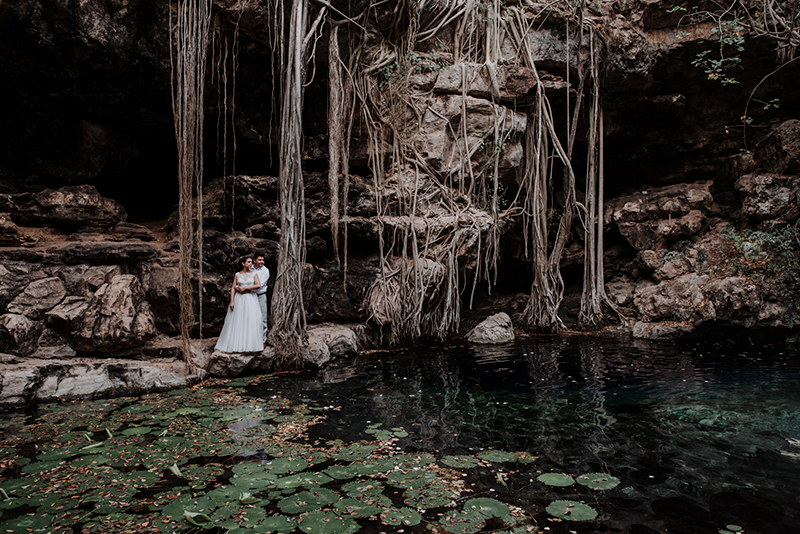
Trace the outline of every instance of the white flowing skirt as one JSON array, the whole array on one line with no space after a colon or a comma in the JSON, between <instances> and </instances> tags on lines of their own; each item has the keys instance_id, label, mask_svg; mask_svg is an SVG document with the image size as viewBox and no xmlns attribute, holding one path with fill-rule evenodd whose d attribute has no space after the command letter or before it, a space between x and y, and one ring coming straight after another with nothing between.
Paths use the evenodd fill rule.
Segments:
<instances>
[{"instance_id":1,"label":"white flowing skirt","mask_svg":"<svg viewBox=\"0 0 800 534\"><path fill-rule=\"evenodd\" d=\"M234 309L230 310L228 305L224 325L214 349L224 352L234 353L243 352L261 352L263 348L262 332L263 328L262 314L256 293L235 293L234 298Z\"/></svg>"}]
</instances>

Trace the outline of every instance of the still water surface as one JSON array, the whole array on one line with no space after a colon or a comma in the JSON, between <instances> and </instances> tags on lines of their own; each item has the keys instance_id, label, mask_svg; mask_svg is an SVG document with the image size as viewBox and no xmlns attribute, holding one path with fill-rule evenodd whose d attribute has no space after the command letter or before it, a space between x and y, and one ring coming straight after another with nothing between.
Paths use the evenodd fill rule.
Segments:
<instances>
[{"instance_id":1,"label":"still water surface","mask_svg":"<svg viewBox=\"0 0 800 534\"><path fill-rule=\"evenodd\" d=\"M575 524L540 522L549 532L714 533L731 524L742 526L747 534L800 534L800 356L796 347L722 343L668 344L577 338L535 338L501 346L425 348L344 358L314 376L285 377L248 390L255 396L281 395L318 405L343 407L311 430L315 438L367 439L364 428L379 421L386 427L402 427L410 433L397 444L408 452L417 450L463 455L489 447L511 451L529 451L540 458L534 463L503 475L505 485L492 475L473 482L478 490L491 492L536 514L555 499L582 499L601 513L591 527ZM573 488L550 488L535 480L539 474L553 471L575 475L602 471L622 479L617 489L589 494Z\"/></svg>"}]
</instances>

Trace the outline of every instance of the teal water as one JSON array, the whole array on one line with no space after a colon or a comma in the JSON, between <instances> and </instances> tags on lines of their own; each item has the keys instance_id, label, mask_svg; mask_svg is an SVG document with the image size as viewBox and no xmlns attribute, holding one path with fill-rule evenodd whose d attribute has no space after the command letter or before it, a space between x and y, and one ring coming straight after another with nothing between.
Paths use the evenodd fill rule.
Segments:
<instances>
[{"instance_id":1,"label":"teal water","mask_svg":"<svg viewBox=\"0 0 800 534\"><path fill-rule=\"evenodd\" d=\"M0 490L0 533L161 533L264 534L277 526L281 532L397 534L500 532L589 533L800 534L800 359L797 347L724 341L693 344L653 344L628 340L572 338L532 338L497 347L434 347L342 357L320 372L236 380L162 394L49 405L0 414ZM573 478L591 472L619 479L619 485L599 492L577 484L563 487L548 486L537 478L546 473L565 473ZM559 521L547 509L555 501L581 502L598 512L590 521ZM469 506L474 498L516 511L517 523L500 514L476 519ZM409 514L412 506L417 523L388 525L383 514ZM376 494L361 495L361 482L382 487ZM468 459L473 463L454 469L453 456ZM309 491L315 491L320 504L308 507Z\"/></svg>"},{"instance_id":2,"label":"teal water","mask_svg":"<svg viewBox=\"0 0 800 534\"><path fill-rule=\"evenodd\" d=\"M588 498L574 488L550 488L535 481L537 475L551 471L576 475L588 472L607 472L621 479L618 488L588 496L601 515L592 525L540 522L550 532L717 533L728 525L739 525L748 533L800 533L800 359L796 348L732 343L668 344L575 338L555 339L528 339L497 347L451 347L418 349L345 358L313 376L286 378L250 392L256 395L278 394L306 402L343 407L310 432L325 438L364 439L363 428L378 421L386 427L402 427L410 433L397 444L406 451L437 451L442 454L468 454L486 448L531 452L540 459L507 477L504 485L487 476L476 483L536 515L553 499Z\"/></svg>"}]
</instances>

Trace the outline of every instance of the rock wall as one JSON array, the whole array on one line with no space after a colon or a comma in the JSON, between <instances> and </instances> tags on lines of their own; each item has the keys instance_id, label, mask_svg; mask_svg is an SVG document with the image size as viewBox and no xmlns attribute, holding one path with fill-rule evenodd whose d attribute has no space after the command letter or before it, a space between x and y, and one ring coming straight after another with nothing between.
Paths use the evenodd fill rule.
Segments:
<instances>
[{"instance_id":1,"label":"rock wall","mask_svg":"<svg viewBox=\"0 0 800 534\"><path fill-rule=\"evenodd\" d=\"M4 379L0 397L27 400L79 393L80 389L52 386L65 360L80 359L88 376L109 371L98 363L107 359L179 366L176 227L177 165L170 99L167 4L153 0L88 0L79 9L46 0L0 2L0 111L5 119L0 126L0 349L7 369L18 368L29 379ZM748 39L738 84L716 84L691 63L699 51L714 45L710 31L698 24L681 41L676 30L680 17L658 2L619 1L590 4L590 14L606 36L602 93L605 116L605 216L607 292L639 337L662 338L736 327L790 330L797 324L796 244L780 249L780 236L791 242L800 211L800 101L795 88L800 66L787 65L758 87L757 100L765 104L780 98L780 106L747 104L751 90L774 66L772 44L766 39ZM262 251L274 273L280 231L276 149L280 133L272 108L271 43L264 2L214 2L216 47L238 32L236 95L221 85L222 48L215 48L207 92L203 243L202 336L212 339L221 328L228 286L239 256ZM350 181L347 199L347 267L333 259L327 179L327 53L319 52L315 77L306 91L304 153L307 241L304 296L310 322L366 325L314 336L308 356L316 362L375 343L369 291L379 274L377 208L363 131L357 125L350 140ZM450 29L443 27L435 47L417 51L430 64L409 79L425 111L409 140L431 169L446 174L461 165L456 131L476 147L501 116L505 135L497 170L508 200L513 200L523 162L524 132L536 77L516 62L512 46L501 42L501 61L492 69L480 63L448 64ZM530 294L531 271L519 223L504 225L497 286L490 296L482 285L475 294L475 311L464 312L464 332L492 313L505 310L518 325L520 294ZM533 55L555 117L568 117L576 94L575 41L567 37L565 20L552 17L534 30ZM568 289L562 317L571 326L581 278L582 229L576 225L562 266ZM228 375L264 369L269 356L225 358L201 344L197 357L206 373ZM477 253L474 243L460 251L466 304ZM127 379L118 381L118 391L160 386ZM586 151L586 140L579 136L574 151L579 162ZM486 164L486 155L475 152L473 171ZM558 208L559 180L554 180L553 214ZM235 114L227 115L223 103L235 98ZM752 125L742 136L745 105ZM444 217L433 217L440 230L450 224ZM566 133L566 121L558 119L557 130ZM467 211L463 216L479 218L487 214ZM391 2L376 15L392 13Z\"/></svg>"}]
</instances>

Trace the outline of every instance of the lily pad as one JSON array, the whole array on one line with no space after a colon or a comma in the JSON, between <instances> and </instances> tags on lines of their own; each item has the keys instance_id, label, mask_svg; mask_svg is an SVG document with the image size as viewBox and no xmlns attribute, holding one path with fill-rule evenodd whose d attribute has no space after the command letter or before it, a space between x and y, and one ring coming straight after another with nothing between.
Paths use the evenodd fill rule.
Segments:
<instances>
[{"instance_id":1,"label":"lily pad","mask_svg":"<svg viewBox=\"0 0 800 534\"><path fill-rule=\"evenodd\" d=\"M338 460L349 461L358 460L366 458L378 447L374 445L365 445L358 443L354 443L336 452L330 454L331 458Z\"/></svg>"},{"instance_id":2,"label":"lily pad","mask_svg":"<svg viewBox=\"0 0 800 534\"><path fill-rule=\"evenodd\" d=\"M404 502L410 506L420 509L434 508L448 505L453 501L459 497L459 493L443 485L433 485L425 488L408 490L403 493Z\"/></svg>"},{"instance_id":3,"label":"lily pad","mask_svg":"<svg viewBox=\"0 0 800 534\"><path fill-rule=\"evenodd\" d=\"M382 513L380 517L384 523L395 526L414 526L420 523L423 517L416 511L408 507L404 507L399 509L389 509Z\"/></svg>"},{"instance_id":4,"label":"lily pad","mask_svg":"<svg viewBox=\"0 0 800 534\"><path fill-rule=\"evenodd\" d=\"M415 489L420 488L434 482L437 478L435 474L431 472L423 470L412 471L397 471L390 473L387 477L387 483L390 485L401 488L410 489Z\"/></svg>"},{"instance_id":5,"label":"lily pad","mask_svg":"<svg viewBox=\"0 0 800 534\"><path fill-rule=\"evenodd\" d=\"M575 501L559 500L551 503L545 510L555 517L563 520L576 521L583 521L592 520L597 517L597 511L586 505Z\"/></svg>"},{"instance_id":6,"label":"lily pad","mask_svg":"<svg viewBox=\"0 0 800 534\"><path fill-rule=\"evenodd\" d=\"M344 480L350 479L355 477L360 474L357 468L351 465L349 466L345 466L333 465L324 470L324 473L330 476L335 479Z\"/></svg>"},{"instance_id":7,"label":"lily pad","mask_svg":"<svg viewBox=\"0 0 800 534\"><path fill-rule=\"evenodd\" d=\"M384 509L375 504L370 504L355 498L345 498L335 503L335 508L337 512L344 516L348 516L358 518L362 518L376 516Z\"/></svg>"},{"instance_id":8,"label":"lily pad","mask_svg":"<svg viewBox=\"0 0 800 534\"><path fill-rule=\"evenodd\" d=\"M281 512L291 514L306 512L318 509L326 505L331 504L337 501L339 496L332 491L324 488L317 488L312 490L303 491L297 494L282 500L277 504Z\"/></svg>"},{"instance_id":9,"label":"lily pad","mask_svg":"<svg viewBox=\"0 0 800 534\"><path fill-rule=\"evenodd\" d=\"M575 483L575 479L573 477L566 474L558 473L545 473L536 478L537 480L549 486L564 487L573 485Z\"/></svg>"},{"instance_id":10,"label":"lily pad","mask_svg":"<svg viewBox=\"0 0 800 534\"><path fill-rule=\"evenodd\" d=\"M263 533L269 532L276 534L286 534L296 529L297 523L295 519L281 515L276 515L265 518L256 528L254 532Z\"/></svg>"},{"instance_id":11,"label":"lily pad","mask_svg":"<svg viewBox=\"0 0 800 534\"><path fill-rule=\"evenodd\" d=\"M476 454L480 459L491 462L515 462L518 460L518 456L514 453L498 450L490 449L477 452Z\"/></svg>"},{"instance_id":12,"label":"lily pad","mask_svg":"<svg viewBox=\"0 0 800 534\"><path fill-rule=\"evenodd\" d=\"M144 426L140 426L134 427L127 428L119 433L126 436L142 435L151 432L152 428Z\"/></svg>"},{"instance_id":13,"label":"lily pad","mask_svg":"<svg viewBox=\"0 0 800 534\"><path fill-rule=\"evenodd\" d=\"M264 470L278 475L287 473L300 472L304 470L308 467L308 463L304 459L298 458L294 459L286 458L278 458L264 464L263 469Z\"/></svg>"},{"instance_id":14,"label":"lily pad","mask_svg":"<svg viewBox=\"0 0 800 534\"><path fill-rule=\"evenodd\" d=\"M299 524L299 528L301 531L313 534L352 534L358 531L360 527L355 521L338 516L335 512L318 510L311 512L300 519Z\"/></svg>"},{"instance_id":15,"label":"lily pad","mask_svg":"<svg viewBox=\"0 0 800 534\"><path fill-rule=\"evenodd\" d=\"M26 514L4 522L0 526L0 532L14 534L43 533L47 531L50 524L52 523L54 516L49 514L37 514Z\"/></svg>"},{"instance_id":16,"label":"lily pad","mask_svg":"<svg viewBox=\"0 0 800 534\"><path fill-rule=\"evenodd\" d=\"M312 486L323 485L331 481L333 479L323 473L301 473L281 478L274 482L275 487L281 489L290 489L302 486Z\"/></svg>"},{"instance_id":17,"label":"lily pad","mask_svg":"<svg viewBox=\"0 0 800 534\"><path fill-rule=\"evenodd\" d=\"M588 473L577 477L577 483L595 490L604 490L611 489L619 485L620 481L618 478L604 473Z\"/></svg>"},{"instance_id":18,"label":"lily pad","mask_svg":"<svg viewBox=\"0 0 800 534\"><path fill-rule=\"evenodd\" d=\"M380 482L372 481L355 481L342 485L341 488L350 497L355 497L363 495L379 495L383 493L383 486Z\"/></svg>"},{"instance_id":19,"label":"lily pad","mask_svg":"<svg viewBox=\"0 0 800 534\"><path fill-rule=\"evenodd\" d=\"M475 498L467 501L464 505L465 511L475 511L486 518L499 517L504 517L509 515L509 509L507 505L497 500L490 498Z\"/></svg>"},{"instance_id":20,"label":"lily pad","mask_svg":"<svg viewBox=\"0 0 800 534\"><path fill-rule=\"evenodd\" d=\"M441 462L446 465L458 469L465 469L477 467L478 463L477 459L471 455L461 455L459 456L445 456L440 459Z\"/></svg>"},{"instance_id":21,"label":"lily pad","mask_svg":"<svg viewBox=\"0 0 800 534\"><path fill-rule=\"evenodd\" d=\"M472 534L481 530L485 525L485 518L477 513L466 511L453 511L442 517L439 521L447 532L454 534Z\"/></svg>"}]
</instances>

